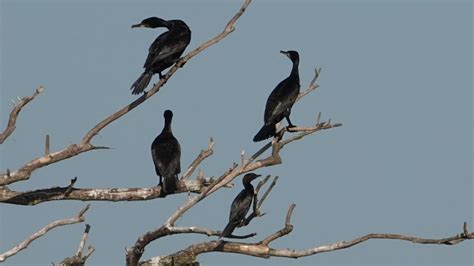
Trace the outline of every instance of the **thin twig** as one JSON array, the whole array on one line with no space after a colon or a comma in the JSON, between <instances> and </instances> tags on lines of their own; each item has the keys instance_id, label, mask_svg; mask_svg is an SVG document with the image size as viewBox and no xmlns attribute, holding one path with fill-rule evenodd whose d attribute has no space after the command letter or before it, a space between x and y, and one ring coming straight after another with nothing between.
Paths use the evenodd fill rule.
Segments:
<instances>
[{"instance_id":1,"label":"thin twig","mask_svg":"<svg viewBox=\"0 0 474 266\"><path fill-rule=\"evenodd\" d=\"M315 69L315 74L308 87L305 91L299 93L299 94L296 101L298 101L305 96L318 88L319 88L319 86L316 82L321 72L321 68L317 69Z\"/></svg>"},{"instance_id":2,"label":"thin twig","mask_svg":"<svg viewBox=\"0 0 474 266\"><path fill-rule=\"evenodd\" d=\"M185 173L182 175L181 180L185 180L189 178L202 161L213 154L213 150L214 142L213 138L210 138L210 140L208 146L206 150L201 150L200 154L196 157L196 158L190 165L187 169Z\"/></svg>"},{"instance_id":3,"label":"thin twig","mask_svg":"<svg viewBox=\"0 0 474 266\"><path fill-rule=\"evenodd\" d=\"M50 152L50 136L48 133L45 138L45 155L48 155Z\"/></svg>"},{"instance_id":4,"label":"thin twig","mask_svg":"<svg viewBox=\"0 0 474 266\"><path fill-rule=\"evenodd\" d=\"M20 98L19 99L10 113L8 122L7 126L4 131L0 134L0 144L4 144L2 143L12 134L16 127L16 124L17 118L22 108L35 98L38 95L44 91L44 88L40 85L34 92L31 96L27 96Z\"/></svg>"},{"instance_id":5,"label":"thin twig","mask_svg":"<svg viewBox=\"0 0 474 266\"><path fill-rule=\"evenodd\" d=\"M294 203L289 206L287 214L285 221L284 227L280 230L268 236L263 240L259 242L260 245L269 246L267 245L276 239L277 239L281 237L290 233L293 229L293 227L291 223L291 216L296 205Z\"/></svg>"}]
</instances>

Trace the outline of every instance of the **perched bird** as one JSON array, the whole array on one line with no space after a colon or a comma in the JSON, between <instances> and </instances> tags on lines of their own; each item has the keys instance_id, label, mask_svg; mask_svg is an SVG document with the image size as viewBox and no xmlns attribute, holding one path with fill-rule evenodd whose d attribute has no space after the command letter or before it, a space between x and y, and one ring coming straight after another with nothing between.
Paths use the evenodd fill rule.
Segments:
<instances>
[{"instance_id":1,"label":"perched bird","mask_svg":"<svg viewBox=\"0 0 474 266\"><path fill-rule=\"evenodd\" d=\"M291 72L289 76L278 84L267 99L264 116L264 125L253 139L254 143L276 135L276 124L280 122L285 117L289 125L288 127L295 127L291 122L289 117L291 112L291 109L297 98L300 90L300 82L298 70L299 58L298 52L294 51L279 51L283 54L290 58L293 64Z\"/></svg>"},{"instance_id":2,"label":"perched bird","mask_svg":"<svg viewBox=\"0 0 474 266\"><path fill-rule=\"evenodd\" d=\"M149 53L145 62L144 67L145 69L143 73L133 84L131 88L133 94L138 94L143 92L154 74L158 73L161 80L162 76L161 72L174 64L180 57L190 42L191 38L191 32L186 23L181 20L168 20L168 21L155 17L151 17L144 20L140 23L132 26L132 28L141 27L154 28L165 27L169 30L163 33L156 38L149 48Z\"/></svg>"},{"instance_id":3,"label":"perched bird","mask_svg":"<svg viewBox=\"0 0 474 266\"><path fill-rule=\"evenodd\" d=\"M180 164L181 150L179 142L172 134L171 125L173 114L169 109L164 112L165 123L162 132L156 137L151 146L152 157L155 167L156 173L160 178L159 185L161 186L163 195L165 195L173 192L177 189L178 175L181 171Z\"/></svg>"},{"instance_id":4,"label":"perched bird","mask_svg":"<svg viewBox=\"0 0 474 266\"><path fill-rule=\"evenodd\" d=\"M248 173L243 178L243 182L244 188L236 197L231 204L231 208L229 218L229 222L225 228L222 232L221 237L226 237L230 236L236 227L240 225L245 218L250 208L254 195L254 188L251 183L251 181L262 175L258 175L253 173Z\"/></svg>"}]
</instances>

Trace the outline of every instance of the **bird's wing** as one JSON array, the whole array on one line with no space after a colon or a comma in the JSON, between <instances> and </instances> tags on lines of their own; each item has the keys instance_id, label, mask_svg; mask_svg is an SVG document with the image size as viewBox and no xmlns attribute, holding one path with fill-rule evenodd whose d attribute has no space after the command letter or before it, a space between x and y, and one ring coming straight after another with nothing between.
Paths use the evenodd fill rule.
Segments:
<instances>
[{"instance_id":1,"label":"bird's wing","mask_svg":"<svg viewBox=\"0 0 474 266\"><path fill-rule=\"evenodd\" d=\"M150 68L155 60L155 59L160 53L163 48L169 37L169 31L167 31L158 36L150 46L149 49L149 53L146 60L144 64L144 68Z\"/></svg>"},{"instance_id":2,"label":"bird's wing","mask_svg":"<svg viewBox=\"0 0 474 266\"><path fill-rule=\"evenodd\" d=\"M158 153L156 149L155 145L152 145L151 151L152 153L152 158L155 166L156 174L160 176L162 176L161 171L164 167L164 166L160 160L159 161Z\"/></svg>"},{"instance_id":3,"label":"bird's wing","mask_svg":"<svg viewBox=\"0 0 474 266\"><path fill-rule=\"evenodd\" d=\"M279 83L269 96L266 105L264 118L265 122L272 122L276 123L280 121L283 117L284 113L290 108L291 108L295 101L298 94L299 88L293 88L296 84L292 84L291 80L288 78ZM279 121L273 121L277 119Z\"/></svg>"},{"instance_id":4,"label":"bird's wing","mask_svg":"<svg viewBox=\"0 0 474 266\"><path fill-rule=\"evenodd\" d=\"M145 63L145 68L150 67L156 63L176 54L176 57L179 57L190 42L185 38L181 32L173 31L168 31L157 37L157 38L150 47L149 54Z\"/></svg>"},{"instance_id":5,"label":"bird's wing","mask_svg":"<svg viewBox=\"0 0 474 266\"><path fill-rule=\"evenodd\" d=\"M238 223L245 218L250 208L251 203L253 198L253 194L250 192L244 189L237 196L234 200L231 205L231 210L229 218L229 221Z\"/></svg>"},{"instance_id":6,"label":"bird's wing","mask_svg":"<svg viewBox=\"0 0 474 266\"><path fill-rule=\"evenodd\" d=\"M170 177L175 176L180 173L180 163L181 151L180 144L174 136L163 138L159 135L152 144L151 148L153 160L157 173L163 176Z\"/></svg>"}]
</instances>

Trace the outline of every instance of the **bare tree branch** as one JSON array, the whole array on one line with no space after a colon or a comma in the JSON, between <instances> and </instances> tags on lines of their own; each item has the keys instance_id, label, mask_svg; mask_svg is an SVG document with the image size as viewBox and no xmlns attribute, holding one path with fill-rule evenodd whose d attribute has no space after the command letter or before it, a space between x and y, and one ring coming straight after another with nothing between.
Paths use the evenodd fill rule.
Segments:
<instances>
[{"instance_id":1,"label":"bare tree branch","mask_svg":"<svg viewBox=\"0 0 474 266\"><path fill-rule=\"evenodd\" d=\"M27 96L20 98L18 102L14 105L14 107L10 113L8 122L7 126L4 131L0 134L0 144L4 144L2 143L12 134L16 127L16 124L17 118L22 108L35 98L38 95L44 91L44 88L40 85L31 96Z\"/></svg>"},{"instance_id":2,"label":"bare tree branch","mask_svg":"<svg viewBox=\"0 0 474 266\"><path fill-rule=\"evenodd\" d=\"M161 187L157 186L146 188L106 188L102 189L96 188L74 188L73 186L77 179L72 179L70 185L65 187L56 187L23 192L19 192L11 190L6 186L0 186L0 202L19 205L36 205L44 202L62 200L100 201L143 201L163 197L161 191ZM193 192L191 193L200 193L213 182L203 178L196 180L182 180L178 182L177 189L173 194Z\"/></svg>"},{"instance_id":3,"label":"bare tree branch","mask_svg":"<svg viewBox=\"0 0 474 266\"><path fill-rule=\"evenodd\" d=\"M60 263L60 266L80 266L85 265L85 263L88 258L95 250L94 246L89 246L87 250L85 251L84 249L86 240L87 240L90 229L90 225L88 224L87 223L83 234L80 241L78 249L75 254L74 256L66 258Z\"/></svg>"},{"instance_id":4,"label":"bare tree branch","mask_svg":"<svg viewBox=\"0 0 474 266\"><path fill-rule=\"evenodd\" d=\"M49 224L30 236L22 242L13 248L6 252L0 255L0 262L4 262L7 258L12 256L16 254L22 250L27 248L30 243L44 235L49 231L59 226L67 225L72 224L83 222L85 220L84 213L89 209L90 205L86 205L75 217L70 218L56 221Z\"/></svg>"},{"instance_id":5,"label":"bare tree branch","mask_svg":"<svg viewBox=\"0 0 474 266\"><path fill-rule=\"evenodd\" d=\"M187 54L176 63L163 77L156 85L151 89L136 100L104 119L87 132L79 144L73 144L60 151L45 155L35 159L27 163L19 169L10 173L0 173L0 186L7 185L11 183L29 179L33 171L40 168L59 161L67 159L88 151L107 148L95 146L90 143L93 137L97 135L104 128L114 121L120 118L135 108L158 92L163 86L173 75L176 71L192 58L204 50L223 39L235 29L234 25L246 9L252 0L246 0L237 13L231 19L227 24L224 30L219 34L213 38L202 44Z\"/></svg>"}]
</instances>

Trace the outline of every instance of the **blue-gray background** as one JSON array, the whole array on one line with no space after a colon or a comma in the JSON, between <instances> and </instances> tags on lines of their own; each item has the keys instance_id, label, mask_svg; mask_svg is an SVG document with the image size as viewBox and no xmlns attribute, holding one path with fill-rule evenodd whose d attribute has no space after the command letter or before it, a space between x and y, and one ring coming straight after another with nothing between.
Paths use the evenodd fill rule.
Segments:
<instances>
[{"instance_id":1,"label":"blue-gray background","mask_svg":"<svg viewBox=\"0 0 474 266\"><path fill-rule=\"evenodd\" d=\"M292 49L300 51L302 88L306 88L316 67L322 67L319 90L309 95L294 107L291 120L298 125L311 125L319 113L345 126L312 135L282 151L283 165L257 170L261 174L279 175L281 179L263 209L268 214L237 233L258 232L260 238L281 228L288 204L297 204L293 217L294 233L273 243L273 247L299 249L351 239L370 232L398 233L427 237L443 237L460 233L464 220L474 227L472 216L472 3L468 1L255 1L239 21L235 32L188 62L157 95L101 132L92 142L115 149L90 152L36 171L29 181L12 185L11 189L24 190L67 185L71 177L78 176L77 187L145 187L157 184L149 149L150 143L163 127L162 112L169 108L175 112L173 130L183 146L182 165L187 166L207 143L210 136L216 139L215 155L199 166L209 176L218 176L239 158L241 149L250 154L263 145L250 141L262 124L264 104L270 92L290 71L290 61L278 51ZM15 169L43 153L45 134L51 134L53 151L79 141L85 132L105 117L136 98L130 94L129 87L141 72L149 44L164 30L131 29L130 25L150 16L184 19L194 33L188 51L218 33L241 5L241 1L5 1L1 2L1 128L5 127L12 99L29 94L40 84L47 90L24 109L12 136L1 147L1 170ZM391 264L420 265L472 265L473 242L450 247L419 245L398 241L372 240L349 249L295 260L274 258L268 260L231 254L213 253L198 257L204 265ZM89 243L97 247L88 265L124 265L125 247L130 247L141 234L158 226L186 200L186 194L151 201L122 203L93 202L86 221L92 226ZM7 250L47 223L74 215L86 203L61 201L45 203L32 207L1 205L0 252ZM7 261L6 265L46 265L70 255L76 250L84 225L77 224L56 229ZM241 188L239 178L234 188L220 191L188 212L179 222L180 226L202 226L221 230L227 221L229 204ZM148 245L144 258L170 253L196 242L216 239L198 235L171 236Z\"/></svg>"}]
</instances>

